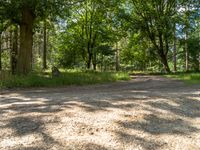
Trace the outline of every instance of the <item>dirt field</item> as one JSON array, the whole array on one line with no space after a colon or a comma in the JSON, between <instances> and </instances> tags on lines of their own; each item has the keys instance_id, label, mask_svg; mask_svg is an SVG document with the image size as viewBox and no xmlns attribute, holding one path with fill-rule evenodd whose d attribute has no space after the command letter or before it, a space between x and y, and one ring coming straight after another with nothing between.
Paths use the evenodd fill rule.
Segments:
<instances>
[{"instance_id":1,"label":"dirt field","mask_svg":"<svg viewBox=\"0 0 200 150\"><path fill-rule=\"evenodd\" d=\"M39 150L43 149L52 150L130 150L163 150L167 149L174 150L200 150L200 85L186 85L180 81L172 80L156 76L136 76L132 81L100 85L86 86L73 86L62 88L50 88L22 90L0 91L0 150Z\"/></svg>"}]
</instances>

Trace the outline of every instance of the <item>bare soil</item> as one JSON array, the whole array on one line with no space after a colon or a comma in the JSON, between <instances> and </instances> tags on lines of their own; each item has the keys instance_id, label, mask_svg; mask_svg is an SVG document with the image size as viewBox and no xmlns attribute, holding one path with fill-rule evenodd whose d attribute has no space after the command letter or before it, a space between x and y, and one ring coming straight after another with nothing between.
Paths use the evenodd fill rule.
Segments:
<instances>
[{"instance_id":1,"label":"bare soil","mask_svg":"<svg viewBox=\"0 0 200 150\"><path fill-rule=\"evenodd\" d=\"M63 88L53 88L25 89L0 91L0 150L40 150L44 149L53 150L147 150L163 150L167 149L172 150L200 150L200 85L187 85L180 81L168 79L163 77L155 76L134 76L131 81L121 82L101 85L83 86L71 86Z\"/></svg>"}]
</instances>

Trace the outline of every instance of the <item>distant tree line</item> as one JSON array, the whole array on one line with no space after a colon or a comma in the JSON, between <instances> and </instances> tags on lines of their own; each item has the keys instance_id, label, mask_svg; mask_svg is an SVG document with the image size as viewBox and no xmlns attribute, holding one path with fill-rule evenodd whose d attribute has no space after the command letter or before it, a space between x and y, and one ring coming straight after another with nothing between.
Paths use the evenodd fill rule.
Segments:
<instances>
[{"instance_id":1,"label":"distant tree line","mask_svg":"<svg viewBox=\"0 0 200 150\"><path fill-rule=\"evenodd\" d=\"M146 1L138 0L47 0L0 0L0 70L8 70L14 74L21 74L25 75L34 70L40 70L49 68L51 66L57 66L65 68L78 68L99 70L103 71L108 70L122 70L163 71L168 72L175 71L188 71L192 70L196 71L200 71L200 9L198 0L150 0Z\"/></svg>"}]
</instances>

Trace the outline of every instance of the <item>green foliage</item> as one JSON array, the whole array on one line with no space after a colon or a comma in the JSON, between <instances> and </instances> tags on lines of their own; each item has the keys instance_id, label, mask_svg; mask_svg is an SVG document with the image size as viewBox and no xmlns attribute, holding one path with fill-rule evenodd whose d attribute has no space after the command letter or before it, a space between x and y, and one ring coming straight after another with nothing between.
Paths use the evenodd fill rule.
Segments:
<instances>
[{"instance_id":1,"label":"green foliage","mask_svg":"<svg viewBox=\"0 0 200 150\"><path fill-rule=\"evenodd\" d=\"M113 82L121 80L129 80L130 78L128 74L127 73L101 72L90 71L70 70L65 70L67 71L62 71L62 73L60 77L56 77L52 78L50 74L50 72L42 73L32 73L26 76L16 76L10 75L7 73L1 73L0 76L0 88L6 88L25 87L55 87L59 86L76 85L98 84L101 83Z\"/></svg>"},{"instance_id":2,"label":"green foliage","mask_svg":"<svg viewBox=\"0 0 200 150\"><path fill-rule=\"evenodd\" d=\"M187 83L190 84L200 84L200 73L179 73L175 74L165 75L167 77L177 79L182 80Z\"/></svg>"},{"instance_id":3,"label":"green foliage","mask_svg":"<svg viewBox=\"0 0 200 150\"><path fill-rule=\"evenodd\" d=\"M115 62L120 62L121 69L130 71L137 70L158 72L163 70L163 64L173 67L173 44L176 36L177 54L177 71L184 71L185 67L185 44L187 41L189 57L189 70L200 70L199 63L200 47L199 43L200 29L199 16L200 13L198 0L161 0L157 1L153 0L146 1L136 0L80 0L17 0L0 0L0 35L2 32L3 49L2 58L3 70L10 69L10 52L11 48L4 46L9 44L10 31L13 25L21 25L23 8L28 7L34 17L33 36L33 43L32 70L37 71L42 70L43 59L44 35L44 22L47 22L47 41L47 63L48 67L55 66L66 68L91 68L103 71L108 71L116 69L117 63ZM20 40L18 40L19 53L20 55ZM185 40L186 30L188 34L187 40Z\"/></svg>"}]
</instances>

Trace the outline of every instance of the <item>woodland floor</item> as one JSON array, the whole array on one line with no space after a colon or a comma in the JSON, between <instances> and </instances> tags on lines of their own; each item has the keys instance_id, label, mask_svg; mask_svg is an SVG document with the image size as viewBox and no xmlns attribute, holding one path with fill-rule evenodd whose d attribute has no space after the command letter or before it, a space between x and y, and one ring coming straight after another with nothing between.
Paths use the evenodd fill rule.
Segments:
<instances>
[{"instance_id":1,"label":"woodland floor","mask_svg":"<svg viewBox=\"0 0 200 150\"><path fill-rule=\"evenodd\" d=\"M63 88L48 88L0 91L0 150L39 150L43 149L54 150L106 150L132 150L136 149L153 150L163 150L167 149L176 150L200 150L200 85L187 85L180 81L165 78L157 76L136 76L130 81L121 82L101 85L83 86L71 86Z\"/></svg>"}]
</instances>

